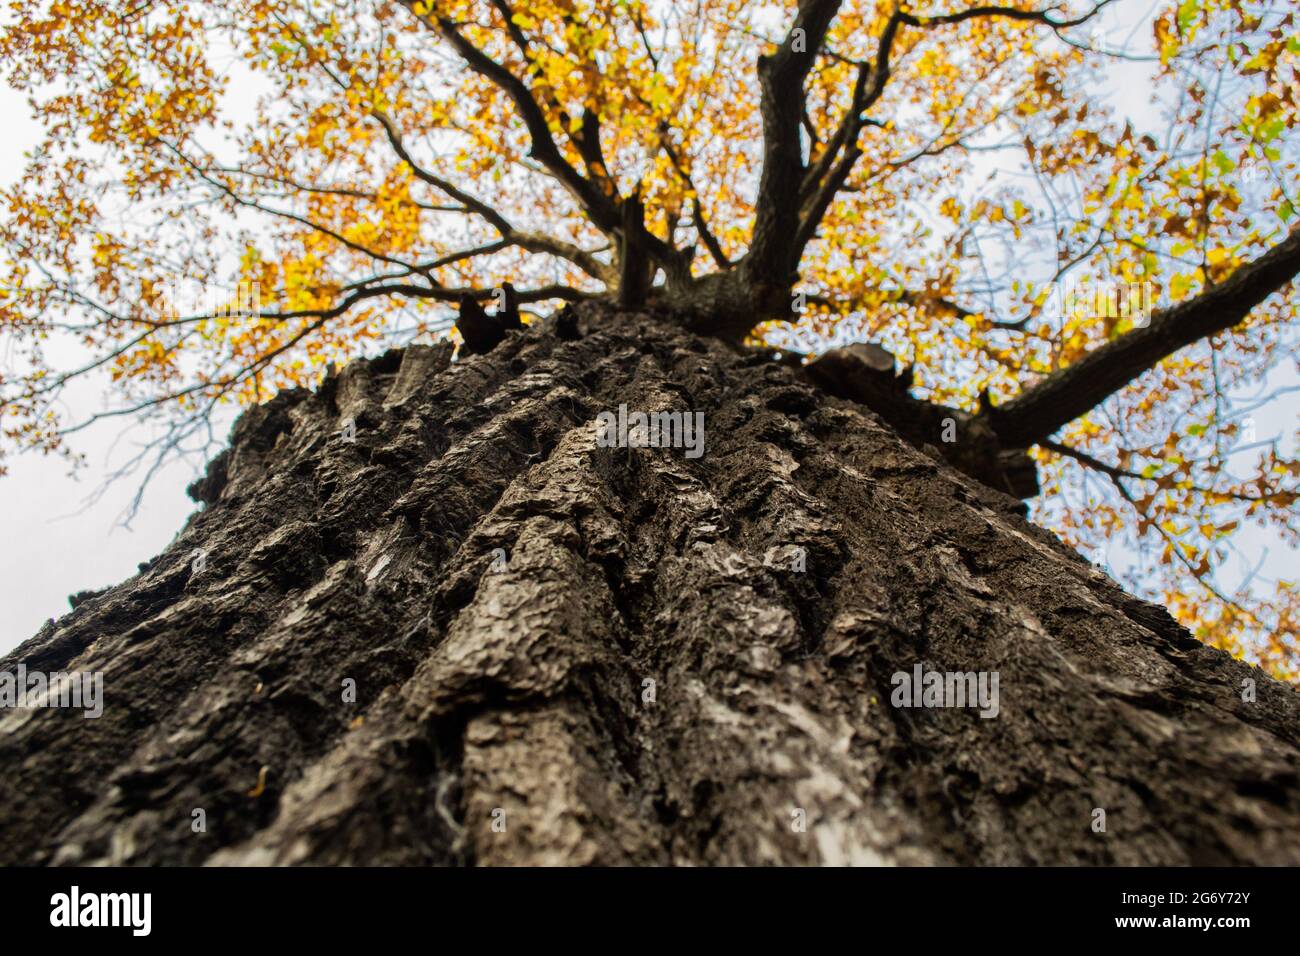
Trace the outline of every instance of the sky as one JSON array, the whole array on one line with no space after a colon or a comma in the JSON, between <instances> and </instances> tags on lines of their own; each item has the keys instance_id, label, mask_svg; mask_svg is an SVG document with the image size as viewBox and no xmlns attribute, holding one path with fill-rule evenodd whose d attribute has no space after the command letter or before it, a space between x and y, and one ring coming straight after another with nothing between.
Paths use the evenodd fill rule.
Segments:
<instances>
[{"instance_id":1,"label":"sky","mask_svg":"<svg viewBox=\"0 0 1300 956\"><path fill-rule=\"evenodd\" d=\"M138 565L165 549L197 507L184 492L197 471L194 463L174 460L154 477L129 528L121 525L140 483L130 477L104 486L106 477L132 453L131 438L122 434L121 423L106 422L85 431L75 445L85 457L85 466L75 478L66 459L25 453L7 458L9 474L0 478L0 656L35 634L48 618L59 618L70 610L68 598L72 593L115 585L136 573ZM23 153L38 144L40 128L22 95L0 84L0 182L6 186L20 182L26 162ZM68 406L85 415L105 406L106 382L102 378L73 383L68 394ZM223 435L230 421L218 423Z\"/></svg>"},{"instance_id":2,"label":"sky","mask_svg":"<svg viewBox=\"0 0 1300 956\"><path fill-rule=\"evenodd\" d=\"M26 454L8 457L9 475L0 479L0 655L34 635L47 619L60 617L69 611L68 596L81 590L107 588L137 573L137 565L164 550L196 508L184 489L201 469L201 462L176 460L168 464L151 480L129 525L122 524L140 484L135 476L106 484L106 478L132 454L133 436L123 433L121 422L108 421L77 435L75 449L85 456L86 467L75 477L64 458ZM18 184L25 164L24 152L37 144L40 129L21 95L0 84L0 185ZM1240 541L1245 553L1239 573L1226 582L1232 585L1263 557L1267 566L1263 578L1296 577L1297 555L1260 535ZM1125 67L1111 76L1106 93L1121 112L1138 116L1151 108L1142 82ZM106 406L108 392L106 380L91 378L70 386L67 399L70 409L84 416ZM1294 426L1294 401L1272 403L1255 415L1259 436L1290 435ZM1100 563L1131 566L1140 556L1110 548L1107 554L1091 556ZM1300 383L1294 364L1280 368L1267 385L1271 388ZM225 436L234 417L229 412L215 424L218 436ZM232 93L235 97L251 95L251 91L235 83Z\"/></svg>"}]
</instances>

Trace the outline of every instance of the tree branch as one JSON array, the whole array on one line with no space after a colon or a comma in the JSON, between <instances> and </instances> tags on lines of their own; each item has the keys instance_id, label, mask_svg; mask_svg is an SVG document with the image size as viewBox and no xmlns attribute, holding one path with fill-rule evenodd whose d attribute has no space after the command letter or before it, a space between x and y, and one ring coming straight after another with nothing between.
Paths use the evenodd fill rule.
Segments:
<instances>
[{"instance_id":1,"label":"tree branch","mask_svg":"<svg viewBox=\"0 0 1300 956\"><path fill-rule=\"evenodd\" d=\"M421 15L416 11L416 0L402 0L403 5L422 23L445 38L473 71L489 79L509 96L525 125L531 140L530 155L545 167L574 197L593 224L608 234L612 234L620 220L614 202L574 168L562 155L552 135L544 113L524 82L469 41L451 20L431 13Z\"/></svg>"},{"instance_id":2,"label":"tree branch","mask_svg":"<svg viewBox=\"0 0 1300 956\"><path fill-rule=\"evenodd\" d=\"M851 104L840 124L815 163L805 173L800 191L803 207L794 244L796 262L813 237L835 196L843 187L861 154L857 139L863 127L868 124L867 111L879 100L890 77L890 58L900 25L923 28L953 24L980 17L997 17L1041 23L1057 30L1087 22L1112 0L1100 0L1089 13L1070 20L1054 20L1047 10L1026 10L995 5L981 5L951 14L932 16L918 16L896 5L882 32L874 62L860 64Z\"/></svg>"},{"instance_id":3,"label":"tree branch","mask_svg":"<svg viewBox=\"0 0 1300 956\"><path fill-rule=\"evenodd\" d=\"M620 231L620 274L618 296L619 305L627 310L643 307L653 279L653 269L649 262L643 238L645 234L643 222L644 208L638 195L634 195L623 202L622 209L623 220Z\"/></svg>"},{"instance_id":4,"label":"tree branch","mask_svg":"<svg viewBox=\"0 0 1300 956\"><path fill-rule=\"evenodd\" d=\"M905 11L900 11L903 22L915 27L927 27L953 24L980 17L999 17L1016 20L1044 23L1055 30L1080 25L1088 21L1114 0L1099 0L1092 10L1079 17L1066 20L1057 20L1050 17L1051 9L1028 10L998 5L980 5L950 14L927 16L923 15L919 16Z\"/></svg>"},{"instance_id":5,"label":"tree branch","mask_svg":"<svg viewBox=\"0 0 1300 956\"><path fill-rule=\"evenodd\" d=\"M379 110L373 110L371 114L383 127L391 146L400 159L407 164L417 178L439 190L463 205L469 211L477 214L498 230L503 239L528 251L549 254L570 261L593 277L612 285L616 275L612 267L599 261L590 253L575 244L540 233L518 230L508 219L489 204L475 197L415 162L391 118Z\"/></svg>"},{"instance_id":6,"label":"tree branch","mask_svg":"<svg viewBox=\"0 0 1300 956\"><path fill-rule=\"evenodd\" d=\"M1289 284L1300 272L1300 226L1296 226L1280 244L1236 270L1230 278L1195 297L1168 308L1156 310L1145 328L1137 328L1098 348L987 414L1004 447L1025 447L1046 439L1060 428L1084 414L1167 357L1191 344L1237 325L1268 296Z\"/></svg>"},{"instance_id":7,"label":"tree branch","mask_svg":"<svg viewBox=\"0 0 1300 956\"><path fill-rule=\"evenodd\" d=\"M749 251L745 258L745 268L755 287L773 285L783 292L794 282L799 258L793 241L799 229L800 192L805 170L801 153L800 130L806 102L804 83L843 0L800 0L797 16L776 53L759 57L760 107L765 147L756 205L756 217Z\"/></svg>"},{"instance_id":8,"label":"tree branch","mask_svg":"<svg viewBox=\"0 0 1300 956\"><path fill-rule=\"evenodd\" d=\"M850 107L817 164L809 171L801 185L801 195L806 199L795 240L796 255L801 256L803 250L812 238L833 198L843 186L861 154L858 137L867 120L866 112L880 99L890 75L890 57L903 16L900 8L895 8L882 32L873 64L861 64ZM842 149L843 155L835 159Z\"/></svg>"},{"instance_id":9,"label":"tree branch","mask_svg":"<svg viewBox=\"0 0 1300 956\"><path fill-rule=\"evenodd\" d=\"M1043 447L1057 454L1071 458L1087 467L1105 474L1113 479L1126 478L1138 480L1147 480L1142 475L1121 469L1106 463L1083 451L1049 440L1045 440L1039 443Z\"/></svg>"},{"instance_id":10,"label":"tree branch","mask_svg":"<svg viewBox=\"0 0 1300 956\"><path fill-rule=\"evenodd\" d=\"M692 193L692 221L697 234L716 264L724 270L730 268L733 264L726 256L719 242L707 223L697 189L690 174L670 142L666 126L661 124L659 130L661 147L681 179Z\"/></svg>"}]
</instances>

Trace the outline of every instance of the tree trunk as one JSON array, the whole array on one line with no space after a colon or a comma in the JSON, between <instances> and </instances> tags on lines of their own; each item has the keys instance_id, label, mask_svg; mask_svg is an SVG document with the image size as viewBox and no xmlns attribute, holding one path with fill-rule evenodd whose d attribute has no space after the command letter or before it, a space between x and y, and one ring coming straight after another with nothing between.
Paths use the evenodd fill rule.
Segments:
<instances>
[{"instance_id":1,"label":"tree trunk","mask_svg":"<svg viewBox=\"0 0 1300 956\"><path fill-rule=\"evenodd\" d=\"M1300 864L1300 700L1291 688L1195 640L1161 609L1136 600L1017 512L1018 503L918 451L865 407L820 393L798 369L685 331L664 318L588 305L561 336L553 319L510 333L490 352L450 364L450 347L418 347L351 364L313 393L292 390L242 416L230 446L191 491L206 504L166 551L125 584L88 598L0 663L0 670L104 672L104 715L41 707L0 711L0 863L709 864L807 863L1034 864ZM594 421L619 408L704 412L704 456L676 448L600 447ZM998 675L996 716L970 706L896 707L898 677L933 671Z\"/></svg>"}]
</instances>

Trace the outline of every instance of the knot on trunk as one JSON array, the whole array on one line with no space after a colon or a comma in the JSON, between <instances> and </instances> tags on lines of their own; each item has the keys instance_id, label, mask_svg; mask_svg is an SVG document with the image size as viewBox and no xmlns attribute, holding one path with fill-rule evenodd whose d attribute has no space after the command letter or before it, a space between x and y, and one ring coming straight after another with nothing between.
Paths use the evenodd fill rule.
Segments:
<instances>
[{"instance_id":1,"label":"knot on trunk","mask_svg":"<svg viewBox=\"0 0 1300 956\"><path fill-rule=\"evenodd\" d=\"M489 315L472 294L461 295L456 326L463 339L463 349L468 354L486 354L496 347L510 331L524 329L520 316L518 293L510 282L506 282L493 296L500 302L495 314Z\"/></svg>"},{"instance_id":2,"label":"knot on trunk","mask_svg":"<svg viewBox=\"0 0 1300 956\"><path fill-rule=\"evenodd\" d=\"M829 351L806 366L803 373L826 393L865 405L891 425L911 444L997 491L1021 499L1032 497L1039 491L1035 464L1023 448L1004 449L985 416L916 399L908 393L914 377L910 366L896 375L894 356L876 343L860 343Z\"/></svg>"}]
</instances>

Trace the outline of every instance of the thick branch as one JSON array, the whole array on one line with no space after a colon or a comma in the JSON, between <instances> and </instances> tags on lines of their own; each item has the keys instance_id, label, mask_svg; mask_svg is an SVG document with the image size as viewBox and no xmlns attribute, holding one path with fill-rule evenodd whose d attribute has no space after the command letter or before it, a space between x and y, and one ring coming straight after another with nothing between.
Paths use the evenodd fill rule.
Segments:
<instances>
[{"instance_id":1,"label":"thick branch","mask_svg":"<svg viewBox=\"0 0 1300 956\"><path fill-rule=\"evenodd\" d=\"M1147 327L1135 329L1098 348L990 413L990 421L1005 447L1024 447L1042 440L1085 413L1181 348L1235 326L1268 296L1289 284L1300 272L1300 227L1295 227L1284 241L1238 270L1225 282L1174 306L1154 312Z\"/></svg>"},{"instance_id":2,"label":"thick branch","mask_svg":"<svg viewBox=\"0 0 1300 956\"><path fill-rule=\"evenodd\" d=\"M589 108L585 108L583 114L579 130L576 136L576 144L588 173L594 180L599 190L605 195L612 197L617 196L617 187L608 169L600 142L600 123L597 114Z\"/></svg>"},{"instance_id":3,"label":"thick branch","mask_svg":"<svg viewBox=\"0 0 1300 956\"><path fill-rule=\"evenodd\" d=\"M649 263L644 240L646 233L643 225L644 209L639 196L634 195L625 200L622 206L622 222L620 230L620 275L618 300L621 307L629 309L639 308L644 304L653 278L653 272Z\"/></svg>"},{"instance_id":4,"label":"thick branch","mask_svg":"<svg viewBox=\"0 0 1300 956\"><path fill-rule=\"evenodd\" d=\"M879 99L890 76L890 59L902 17L900 10L896 8L886 24L881 36L873 65L861 65L850 107L819 161L804 178L800 192L807 198L806 208L802 212L795 242L796 255L801 256L804 248L812 238L833 198L847 180L861 153L857 138L867 121L866 113ZM844 154L836 159L842 148Z\"/></svg>"},{"instance_id":5,"label":"thick branch","mask_svg":"<svg viewBox=\"0 0 1300 956\"><path fill-rule=\"evenodd\" d=\"M758 72L761 89L760 106L765 148L760 178L753 235L745 267L755 282L787 287L794 279L798 259L793 240L798 230L800 191L805 171L801 153L800 130L806 99L804 85L831 23L840 8L841 0L801 0L793 25L777 52L759 57Z\"/></svg>"},{"instance_id":6,"label":"thick branch","mask_svg":"<svg viewBox=\"0 0 1300 956\"><path fill-rule=\"evenodd\" d=\"M589 169L600 170L604 181L595 182L585 177L563 157L553 137L544 112L524 82L507 68L476 47L459 30L457 24L446 18L415 13L414 3L404 0L404 4L427 26L434 29L452 45L472 70L488 78L505 92L513 102L528 131L531 141L530 154L572 194L590 221L608 235L618 235L622 224L621 203L613 191L599 146L598 127L593 112L585 116L582 130L574 139ZM680 254L669 244L646 231L638 239L649 254L672 275L680 271Z\"/></svg>"}]
</instances>

